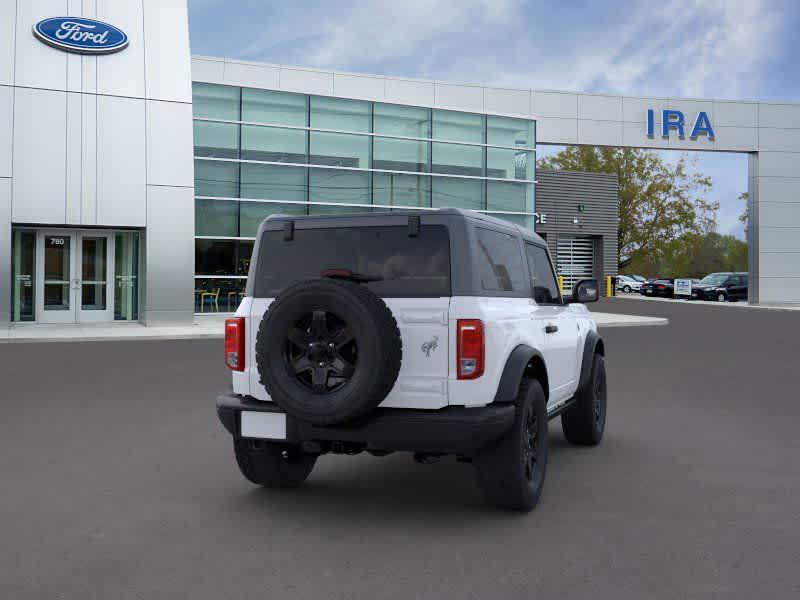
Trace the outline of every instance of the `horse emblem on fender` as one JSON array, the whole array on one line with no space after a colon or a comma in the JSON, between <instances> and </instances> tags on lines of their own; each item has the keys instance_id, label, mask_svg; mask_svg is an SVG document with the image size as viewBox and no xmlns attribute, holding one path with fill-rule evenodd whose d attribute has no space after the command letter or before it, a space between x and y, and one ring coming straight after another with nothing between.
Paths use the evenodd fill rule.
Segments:
<instances>
[{"instance_id":1,"label":"horse emblem on fender","mask_svg":"<svg viewBox=\"0 0 800 600\"><path fill-rule=\"evenodd\" d=\"M421 346L422 351L425 353L426 357L430 357L432 351L435 351L438 347L438 336L434 336L430 341L424 342Z\"/></svg>"}]
</instances>

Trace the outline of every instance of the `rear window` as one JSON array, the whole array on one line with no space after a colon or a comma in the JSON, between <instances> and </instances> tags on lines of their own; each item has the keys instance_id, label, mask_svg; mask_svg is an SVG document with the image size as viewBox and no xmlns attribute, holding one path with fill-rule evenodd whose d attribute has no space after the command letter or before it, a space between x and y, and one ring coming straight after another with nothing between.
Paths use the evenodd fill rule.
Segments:
<instances>
[{"instance_id":1,"label":"rear window","mask_svg":"<svg viewBox=\"0 0 800 600\"><path fill-rule=\"evenodd\" d=\"M480 278L482 289L489 292L509 292L524 296L530 295L530 283L523 267L522 257L519 244L516 238L508 234L482 228L477 228L478 247L477 258L477 267Z\"/></svg>"},{"instance_id":2,"label":"rear window","mask_svg":"<svg viewBox=\"0 0 800 600\"><path fill-rule=\"evenodd\" d=\"M422 225L417 237L408 236L408 226L394 226L311 229L295 229L293 239L286 242L283 231L266 231L259 245L259 256L254 289L255 297L273 297L290 285L303 280L319 278L325 269L347 269L359 275L378 279L363 284L381 297L434 297L451 296L449 231L443 225Z\"/></svg>"}]
</instances>

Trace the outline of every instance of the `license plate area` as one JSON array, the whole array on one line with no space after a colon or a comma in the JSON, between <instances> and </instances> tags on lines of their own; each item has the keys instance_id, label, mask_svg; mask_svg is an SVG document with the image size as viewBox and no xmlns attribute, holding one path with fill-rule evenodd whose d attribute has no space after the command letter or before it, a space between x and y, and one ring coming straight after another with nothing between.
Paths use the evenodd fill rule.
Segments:
<instances>
[{"instance_id":1,"label":"license plate area","mask_svg":"<svg viewBox=\"0 0 800 600\"><path fill-rule=\"evenodd\" d=\"M240 429L241 436L248 438L282 440L286 440L286 414L273 412L264 412L242 411L240 421L241 422Z\"/></svg>"}]
</instances>

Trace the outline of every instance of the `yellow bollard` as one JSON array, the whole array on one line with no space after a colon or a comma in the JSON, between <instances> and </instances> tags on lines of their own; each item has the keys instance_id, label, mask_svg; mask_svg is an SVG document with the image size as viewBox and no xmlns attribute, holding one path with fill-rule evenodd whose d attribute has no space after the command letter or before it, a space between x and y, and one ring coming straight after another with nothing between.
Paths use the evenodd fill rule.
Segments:
<instances>
[{"instance_id":1,"label":"yellow bollard","mask_svg":"<svg viewBox=\"0 0 800 600\"><path fill-rule=\"evenodd\" d=\"M564 278L561 274L558 277L558 283L559 291L563 296L564 290L563 292Z\"/></svg>"},{"instance_id":2,"label":"yellow bollard","mask_svg":"<svg viewBox=\"0 0 800 600\"><path fill-rule=\"evenodd\" d=\"M607 275L606 280L606 296L611 298L612 294L612 277Z\"/></svg>"}]
</instances>

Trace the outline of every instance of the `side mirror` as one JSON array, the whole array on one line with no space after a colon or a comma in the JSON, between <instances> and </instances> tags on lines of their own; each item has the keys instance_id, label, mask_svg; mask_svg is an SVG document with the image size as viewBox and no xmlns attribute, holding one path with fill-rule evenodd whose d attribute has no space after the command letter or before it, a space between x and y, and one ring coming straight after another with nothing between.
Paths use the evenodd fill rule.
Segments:
<instances>
[{"instance_id":1,"label":"side mirror","mask_svg":"<svg viewBox=\"0 0 800 600\"><path fill-rule=\"evenodd\" d=\"M573 288L571 297L567 299L567 303L588 303L598 301L599 297L599 287L597 279L583 279L576 282Z\"/></svg>"}]
</instances>

